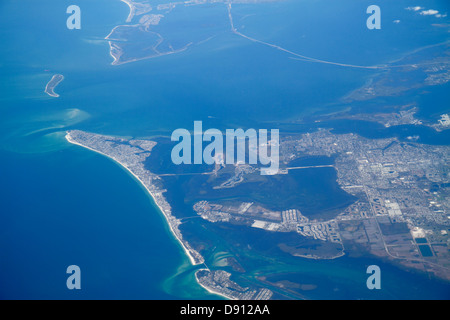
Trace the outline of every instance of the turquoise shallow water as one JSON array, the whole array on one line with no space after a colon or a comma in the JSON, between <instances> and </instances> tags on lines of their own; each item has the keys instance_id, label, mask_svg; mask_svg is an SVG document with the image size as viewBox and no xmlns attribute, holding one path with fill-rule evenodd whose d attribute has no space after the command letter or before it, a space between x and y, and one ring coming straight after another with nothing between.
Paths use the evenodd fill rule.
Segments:
<instances>
[{"instance_id":1,"label":"turquoise shallow water","mask_svg":"<svg viewBox=\"0 0 450 320\"><path fill-rule=\"evenodd\" d=\"M107 43L98 40L127 17L127 6L120 1L80 1L83 12L83 29L77 34L69 33L65 26L65 11L68 1L25 1L20 5L14 1L4 1L0 4L1 38L6 45L0 49L1 116L0 121L0 179L2 186L0 197L0 298L29 299L51 298L74 299L150 299L209 298L214 297L197 285L187 258L169 231L164 219L142 187L124 170L110 160L76 146L72 146L64 140L64 129L94 118L112 103L94 99L96 86L102 86L105 74L92 78L88 75L100 70L107 73L111 69ZM82 273L82 291L69 291L66 287L66 268L71 264L79 265ZM55 91L61 94L61 99L51 99L42 91L54 72L65 74L65 79ZM104 88L104 95L112 88ZM102 13L106 7L108 15Z\"/></svg>"},{"instance_id":2,"label":"turquoise shallow water","mask_svg":"<svg viewBox=\"0 0 450 320\"><path fill-rule=\"evenodd\" d=\"M291 118L328 104L366 81L372 72L357 70L347 70L294 62L281 53L237 37L226 30L218 32L215 38L182 54L113 67L106 42L102 40L117 24L124 23L129 7L117 0L78 0L83 15L82 30L70 31L65 28L66 10L71 1L21 1L3 0L0 4L0 43L0 96L0 179L2 186L0 197L0 298L214 298L196 284L187 259L144 190L125 171L108 159L64 142L64 130L72 128L107 134L130 136L147 136L159 133L166 134L179 127L191 128L193 120L203 120L218 128L259 125L260 121ZM344 40L347 47L354 44L348 34L362 18L348 19L350 27L343 26L330 33L314 17L323 7L324 1L314 8L308 3L291 5L271 4L262 7L258 15L244 18L251 6L236 6L236 14L244 31L267 41L277 40L281 45L313 55L358 63L386 62L418 45L425 45L441 38L441 34L424 35L426 22L413 34L406 29L413 24L403 9L407 1L396 3L406 23L404 29L395 31L408 36L392 50L384 50L395 43L396 33L386 32L383 45L372 51L371 43L376 37L367 39L360 47L366 54L365 62L360 51L346 51L343 44L334 52L328 49ZM337 297L329 292L337 287L349 298L374 298L359 291L351 292L352 283L344 282L358 273L367 260L349 263L343 259L337 263L342 274L336 280L328 262L320 264L322 287L312 297ZM82 268L82 290L78 292L67 291L65 268L72 263ZM390 278L397 298L417 276L395 269L399 276ZM55 73L62 73L66 78L55 90L62 96L56 100L43 93L45 85ZM427 282L420 278L419 287L424 292L435 292L437 297L444 297L448 286ZM425 116L437 116L444 104L424 101L438 110L420 110ZM310 277L313 264L308 261L298 268ZM352 3L345 14L352 14L365 5ZM226 23L226 7L214 9L214 19L222 12ZM202 27L215 23L202 12ZM443 11L443 1L425 2ZM279 27L290 9L294 8L284 27ZM363 28L357 30L358 38L363 39L366 34ZM268 21L264 28L254 28L261 20ZM394 7L386 16L396 18ZM170 32L177 33L176 25L171 25ZM322 13L334 12L333 5ZM269 16L273 9L281 15ZM365 134L377 135L378 129Z\"/></svg>"}]
</instances>

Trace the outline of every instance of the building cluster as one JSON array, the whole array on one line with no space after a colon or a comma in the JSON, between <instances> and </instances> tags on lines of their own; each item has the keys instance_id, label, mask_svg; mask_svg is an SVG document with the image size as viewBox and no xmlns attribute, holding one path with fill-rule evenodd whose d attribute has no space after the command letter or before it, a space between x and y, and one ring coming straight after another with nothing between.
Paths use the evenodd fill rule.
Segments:
<instances>
[{"instance_id":1,"label":"building cluster","mask_svg":"<svg viewBox=\"0 0 450 320\"><path fill-rule=\"evenodd\" d=\"M120 164L135 176L143 185L151 195L155 202L166 219L174 235L180 242L195 264L199 264L204 262L202 255L192 248L188 242L184 240L179 227L182 222L172 214L172 208L164 196L166 190L161 187L160 178L156 175L150 172L145 166L145 162L156 143L148 140L127 140L75 130L68 132L67 140L100 153L111 158Z\"/></svg>"},{"instance_id":2,"label":"building cluster","mask_svg":"<svg viewBox=\"0 0 450 320\"><path fill-rule=\"evenodd\" d=\"M418 268L450 278L447 269L438 267L448 265L450 258L450 240L448 236L450 225L450 196L449 192L450 174L450 148L446 146L436 146L420 144L415 142L402 142L395 138L383 139L366 139L354 134L336 135L324 129L317 132L288 138L281 143L285 159L290 160L310 155L334 156L339 185L347 192L358 198L357 202L350 206L336 218L340 235L344 245L352 246L356 244L374 254L401 260L403 264L413 268ZM425 238L430 249L425 251L414 241L417 237L412 230L423 230L421 237ZM429 260L429 264L417 263Z\"/></svg>"},{"instance_id":3,"label":"building cluster","mask_svg":"<svg viewBox=\"0 0 450 320\"><path fill-rule=\"evenodd\" d=\"M262 288L258 289L254 288L243 288L236 283L230 280L231 274L223 270L208 270L205 269L197 271L196 276L198 282L209 290L218 293L227 297L234 300L269 300L273 296L273 292L266 288Z\"/></svg>"},{"instance_id":4,"label":"building cluster","mask_svg":"<svg viewBox=\"0 0 450 320\"><path fill-rule=\"evenodd\" d=\"M227 222L240 225L246 225L251 227L273 232L297 232L302 236L324 241L329 241L339 243L341 242L337 224L335 220L324 221L322 222L316 220L311 221L306 217L297 209L291 209L278 212L273 212L267 213L268 210L261 206L256 207L258 211L253 210L249 213L249 209L254 203L241 202L236 202L227 206L211 203L207 201L201 201L194 204L194 209L202 218L211 222Z\"/></svg>"}]
</instances>

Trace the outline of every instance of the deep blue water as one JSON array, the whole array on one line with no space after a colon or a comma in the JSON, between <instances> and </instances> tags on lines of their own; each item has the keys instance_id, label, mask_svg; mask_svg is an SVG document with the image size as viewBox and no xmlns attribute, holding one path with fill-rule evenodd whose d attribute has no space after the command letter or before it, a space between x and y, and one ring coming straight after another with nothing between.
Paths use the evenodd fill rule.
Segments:
<instances>
[{"instance_id":1,"label":"deep blue water","mask_svg":"<svg viewBox=\"0 0 450 320\"><path fill-rule=\"evenodd\" d=\"M73 1L63 0L22 1L4 0L0 2L0 169L0 298L212 298L193 279L193 269L168 230L165 222L141 187L121 168L103 157L65 143L63 131L72 128L107 134L130 136L148 136L159 133L166 134L179 127L191 128L194 120L199 120L221 129L240 126L259 126L261 122L295 118L316 110L324 110L337 99L363 84L374 72L369 70L349 69L290 60L288 55L235 36L227 29L227 8L215 8L211 17L204 11L192 15L192 21L202 16L202 27L214 25L215 38L184 53L113 67L107 43L102 40L114 26L123 23L128 15L128 6L117 0L80 0L76 2L82 9L82 30L70 31L65 28L67 6ZM260 5L253 16L246 16L255 10L252 5L234 5L235 23L244 32L252 36L318 58L365 65L390 61L413 49L440 41L447 37L444 29L429 29L435 18L415 16L403 8L411 5L409 1L380 1L386 20L381 33L369 33L365 27L367 1L292 1ZM351 291L351 284L344 284L349 274L357 274L366 260L355 263L337 262L343 274L333 278L328 262L322 265L321 277L331 281L312 297L328 297L328 290L336 283ZM420 289L446 299L445 289L407 272L399 271L399 277L387 277L399 294L418 280L421 284ZM419 102L420 116L434 120L445 110L446 91L438 87L432 99L423 96ZM66 268L73 263L82 268L82 291L76 292L65 289ZM397 134L402 128L383 129L376 125L353 124L353 128L362 135L379 138ZM45 85L55 73L62 73L66 78L55 90L62 96L56 100L43 93ZM448 144L447 135L439 139L426 128L416 127L404 134L412 135L418 130L424 143ZM445 1L419 1L415 4L444 11L449 9ZM346 123L332 124L339 133L351 129ZM168 26L168 34L179 35L176 23ZM182 38L198 38L193 27ZM398 26L390 22L395 19L403 20ZM343 297L355 298L354 292ZM223 21L215 22L223 13Z\"/></svg>"},{"instance_id":2,"label":"deep blue water","mask_svg":"<svg viewBox=\"0 0 450 320\"><path fill-rule=\"evenodd\" d=\"M119 100L104 100L115 88L104 84L111 69L107 43L98 40L107 35L113 27L128 16L128 7L119 1L78 1L83 13L83 29L78 32L69 32L65 27L67 1L25 1L29 8L14 1L2 1L0 5L0 37L5 44L0 47L1 116L0 121L0 180L2 184L0 195L0 298L5 299L61 299L148 299L209 298L213 297L196 284L186 256L167 228L165 221L143 189L125 171L108 159L65 142L63 130L71 126L124 106L128 95ZM66 287L66 267L74 264L80 266L82 291L69 291ZM61 94L61 99L49 99L43 90L54 73L64 73L65 79L55 91ZM94 94L98 86L104 89L98 98Z\"/></svg>"},{"instance_id":3,"label":"deep blue water","mask_svg":"<svg viewBox=\"0 0 450 320\"><path fill-rule=\"evenodd\" d=\"M163 291L160 280L172 275L183 259L179 248L164 226L163 218L157 214L149 198L127 173L105 158L76 149L49 154L26 156L1 152L2 162L0 173L3 188L0 197L2 205L0 242L2 249L0 255L0 298L60 299L85 298L92 299L105 298L110 299L175 298ZM69 291L66 287L66 267L75 264L81 268L82 291Z\"/></svg>"}]
</instances>

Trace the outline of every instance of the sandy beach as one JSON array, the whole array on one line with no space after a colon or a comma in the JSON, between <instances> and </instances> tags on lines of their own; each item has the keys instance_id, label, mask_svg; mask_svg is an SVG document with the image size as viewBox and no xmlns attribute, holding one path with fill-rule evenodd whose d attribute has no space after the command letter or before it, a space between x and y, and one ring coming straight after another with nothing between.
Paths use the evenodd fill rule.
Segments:
<instances>
[{"instance_id":1,"label":"sandy beach","mask_svg":"<svg viewBox=\"0 0 450 320\"><path fill-rule=\"evenodd\" d=\"M130 10L129 16L128 16L126 21L130 23L134 16L135 9L131 2L128 0L120 0L129 6Z\"/></svg>"},{"instance_id":2,"label":"sandy beach","mask_svg":"<svg viewBox=\"0 0 450 320\"><path fill-rule=\"evenodd\" d=\"M201 257L202 261L196 261L191 251L194 249L187 248L182 238L178 236L174 229L174 227L170 221L171 215L165 212L161 205L158 202L155 196L149 189L138 175L137 175L125 165L113 157L102 152L81 144L71 138L70 132L66 132L65 138L69 143L74 144L102 155L112 160L117 163L122 167L126 169L144 188L151 197L153 201L158 208L161 214L164 216L172 234L178 241L189 259L192 265L199 265L204 263L202 255ZM207 287L200 283L197 277L197 272L203 270L211 271L204 268L198 270L195 275L196 280L199 285L207 291L212 294L220 296L230 300L235 300L235 299L213 290L211 288ZM201 254L196 252L198 256Z\"/></svg>"},{"instance_id":3,"label":"sandy beach","mask_svg":"<svg viewBox=\"0 0 450 320\"><path fill-rule=\"evenodd\" d=\"M68 142L72 144L77 145L95 152L115 161L115 162L119 164L129 172L144 188L151 197L153 201L158 208L162 215L165 217L168 224L171 232L174 237L178 240L189 259L192 265L198 265L203 262L196 262L193 256L190 251L185 245L182 239L178 237L171 224L167 213L163 209L157 202L156 198L153 193L149 190L141 179L126 166L116 159L115 158L87 146L81 144L77 142L72 139L69 132L67 132L65 137Z\"/></svg>"},{"instance_id":4,"label":"sandy beach","mask_svg":"<svg viewBox=\"0 0 450 320\"><path fill-rule=\"evenodd\" d=\"M198 279L197 277L197 273L201 271L211 271L207 269L200 269L195 273L195 277L198 284L207 291L212 294L214 294L225 298L229 300L238 300L232 297L229 297L223 294L224 293L220 293L216 291L215 291L208 287L203 285Z\"/></svg>"},{"instance_id":5,"label":"sandy beach","mask_svg":"<svg viewBox=\"0 0 450 320\"><path fill-rule=\"evenodd\" d=\"M57 74L52 77L52 78L47 84L45 88L45 93L52 97L58 98L60 95L54 92L54 89L64 80L64 76L59 74Z\"/></svg>"}]
</instances>

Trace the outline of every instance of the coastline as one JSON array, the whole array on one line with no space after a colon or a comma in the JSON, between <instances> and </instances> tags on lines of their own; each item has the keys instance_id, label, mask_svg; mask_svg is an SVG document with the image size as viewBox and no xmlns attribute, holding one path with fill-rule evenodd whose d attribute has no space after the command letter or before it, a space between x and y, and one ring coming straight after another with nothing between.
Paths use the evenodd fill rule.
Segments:
<instances>
[{"instance_id":1,"label":"coastline","mask_svg":"<svg viewBox=\"0 0 450 320\"><path fill-rule=\"evenodd\" d=\"M120 65L121 63L119 62L121 53L122 53L123 52L119 51L120 54L119 54L116 56L113 51L113 49L120 50L116 45L115 47L113 43L109 38L113 33L119 26L117 26L112 29L112 30L105 38L106 41L107 39L110 48L109 53L112 58L113 58L113 63L112 61L111 65Z\"/></svg>"},{"instance_id":2,"label":"coastline","mask_svg":"<svg viewBox=\"0 0 450 320\"><path fill-rule=\"evenodd\" d=\"M229 300L237 300L236 298L230 297L222 293L215 291L201 283L198 278L197 275L198 272L203 271L211 271L208 269L203 268L198 270L195 273L195 278L198 284L208 292L211 294L217 295L225 298Z\"/></svg>"},{"instance_id":3,"label":"coastline","mask_svg":"<svg viewBox=\"0 0 450 320\"><path fill-rule=\"evenodd\" d=\"M181 237L178 236L174 229L174 226L170 222L168 215L164 210L157 200L155 196L144 183L139 176L138 176L124 164L119 161L113 157L102 152L80 143L72 139L70 132L66 132L65 138L69 143L80 146L89 150L93 151L106 157L112 160L119 165L127 170L144 188L151 197L154 203L158 208L160 212L165 218L170 230L172 234L175 238L181 245L181 246L188 257L192 265L198 265L204 262L202 261L196 261L191 251L186 246L183 241Z\"/></svg>"},{"instance_id":4,"label":"coastline","mask_svg":"<svg viewBox=\"0 0 450 320\"><path fill-rule=\"evenodd\" d=\"M70 131L66 131L65 140L71 144L79 146L102 155L112 160L123 168L124 168L135 178L151 197L154 203L157 207L160 212L165 218L167 224L168 224L170 231L174 237L179 243L189 259L190 263L194 266L199 265L204 263L204 258L197 252L193 249L187 247L182 238L180 232L177 232L173 229L176 228L172 224L170 219L171 215L165 212L164 208L159 204L157 199L155 195L145 184L140 177L124 164L114 157L109 155L105 153L80 143L71 138ZM210 270L203 268L195 271L195 277L197 284L211 294L217 295L229 300L237 300L233 298L216 291L202 284L197 277L197 273L202 270ZM196 260L194 256L198 257Z\"/></svg>"},{"instance_id":5,"label":"coastline","mask_svg":"<svg viewBox=\"0 0 450 320\"><path fill-rule=\"evenodd\" d=\"M114 46L113 42L108 38L114 33L117 28L121 26L122 25L119 25L114 27L111 31L104 39L107 40L110 47L110 51L109 53L112 58L113 58L113 63L112 61L111 65L118 65L122 64L120 61L120 57L122 54L122 52L120 48ZM130 23L133 19L134 18L136 9L132 1L128 0L119 0L124 3L128 6L130 11L128 16L126 20L126 23ZM115 49L119 51L116 57L115 53L114 55L113 49Z\"/></svg>"},{"instance_id":6,"label":"coastline","mask_svg":"<svg viewBox=\"0 0 450 320\"><path fill-rule=\"evenodd\" d=\"M127 18L126 22L131 22L131 20L132 20L134 16L135 8L129 0L119 0L121 1L128 5L130 10L130 12Z\"/></svg>"},{"instance_id":7,"label":"coastline","mask_svg":"<svg viewBox=\"0 0 450 320\"><path fill-rule=\"evenodd\" d=\"M150 25L159 25L159 19L155 22L149 24L148 20L136 22L135 24L131 24L135 16L142 16L145 18L153 9L151 5L147 3L136 2L132 0L119 0L128 5L130 11L125 23L127 24L121 24L114 27L108 35L103 39L109 42L108 43L110 48L109 53L113 59L112 66L118 66L124 64L135 62L163 56L180 53L185 51L194 44L194 42L190 42L178 49L170 48L172 49L161 52L157 50L157 49L164 39L159 33L153 32L159 36L160 40L155 43L152 47L155 53L139 57L130 57L126 59L121 59L125 50L120 44L121 42L125 42L129 41L126 37L122 38L121 37L111 38L117 31L120 28L140 28L145 27L145 31L149 31L148 29ZM209 38L203 41L211 40ZM164 15L158 15L162 17Z\"/></svg>"},{"instance_id":8,"label":"coastline","mask_svg":"<svg viewBox=\"0 0 450 320\"><path fill-rule=\"evenodd\" d=\"M47 84L44 92L48 94L49 96L57 98L61 96L53 91L64 79L64 76L60 74L55 74Z\"/></svg>"}]
</instances>

